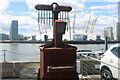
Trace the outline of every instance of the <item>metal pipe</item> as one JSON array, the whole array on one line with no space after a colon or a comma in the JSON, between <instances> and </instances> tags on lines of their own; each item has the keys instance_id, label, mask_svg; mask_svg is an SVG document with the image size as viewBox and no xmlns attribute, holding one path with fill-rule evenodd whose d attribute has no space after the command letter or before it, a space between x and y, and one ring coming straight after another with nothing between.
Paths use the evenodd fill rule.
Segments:
<instances>
[{"instance_id":1,"label":"metal pipe","mask_svg":"<svg viewBox=\"0 0 120 80\"><path fill-rule=\"evenodd\" d=\"M69 12L68 14L68 26L69 32L70 40L71 42L71 30L70 23Z\"/></svg>"},{"instance_id":2,"label":"metal pipe","mask_svg":"<svg viewBox=\"0 0 120 80\"><path fill-rule=\"evenodd\" d=\"M62 21L64 16L63 15L63 11L61 12L62 14Z\"/></svg>"},{"instance_id":3,"label":"metal pipe","mask_svg":"<svg viewBox=\"0 0 120 80\"><path fill-rule=\"evenodd\" d=\"M48 11L46 11L46 23L48 26Z\"/></svg>"},{"instance_id":4,"label":"metal pipe","mask_svg":"<svg viewBox=\"0 0 120 80\"><path fill-rule=\"evenodd\" d=\"M65 13L65 22L66 20L66 11Z\"/></svg>"},{"instance_id":5,"label":"metal pipe","mask_svg":"<svg viewBox=\"0 0 120 80\"><path fill-rule=\"evenodd\" d=\"M60 12L60 21L62 18L62 16Z\"/></svg>"},{"instance_id":6,"label":"metal pipe","mask_svg":"<svg viewBox=\"0 0 120 80\"><path fill-rule=\"evenodd\" d=\"M42 10L53 11L53 6L49 5L39 4L35 6L35 9L38 10ZM68 12L72 10L72 7L70 6L64 6L60 5L59 7L59 11L67 11Z\"/></svg>"},{"instance_id":7,"label":"metal pipe","mask_svg":"<svg viewBox=\"0 0 120 80\"><path fill-rule=\"evenodd\" d=\"M41 34L43 32L42 21L43 23L42 19L43 21L42 16L42 9L41 11L41 25L40 23L41 27L40 25L41 29Z\"/></svg>"},{"instance_id":8,"label":"metal pipe","mask_svg":"<svg viewBox=\"0 0 120 80\"><path fill-rule=\"evenodd\" d=\"M42 9L41 11L41 24L42 22Z\"/></svg>"},{"instance_id":9,"label":"metal pipe","mask_svg":"<svg viewBox=\"0 0 120 80\"><path fill-rule=\"evenodd\" d=\"M68 25L69 13L67 11L67 32L68 30L69 25Z\"/></svg>"},{"instance_id":10,"label":"metal pipe","mask_svg":"<svg viewBox=\"0 0 120 80\"><path fill-rule=\"evenodd\" d=\"M49 27L50 25L50 19L51 21L50 16L50 10L49 13Z\"/></svg>"},{"instance_id":11,"label":"metal pipe","mask_svg":"<svg viewBox=\"0 0 120 80\"><path fill-rule=\"evenodd\" d=\"M40 22L40 12L38 10L38 25L40 37L41 40L41 33Z\"/></svg>"},{"instance_id":12,"label":"metal pipe","mask_svg":"<svg viewBox=\"0 0 120 80\"><path fill-rule=\"evenodd\" d=\"M43 23L45 26L46 21L45 20L45 12L44 10L44 15L43 19L44 19Z\"/></svg>"}]
</instances>

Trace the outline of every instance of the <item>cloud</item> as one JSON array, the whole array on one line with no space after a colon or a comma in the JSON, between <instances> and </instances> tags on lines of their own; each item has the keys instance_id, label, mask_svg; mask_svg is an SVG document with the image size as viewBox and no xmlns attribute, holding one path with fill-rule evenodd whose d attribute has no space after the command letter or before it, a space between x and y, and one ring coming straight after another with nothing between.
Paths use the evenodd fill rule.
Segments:
<instances>
[{"instance_id":1,"label":"cloud","mask_svg":"<svg viewBox=\"0 0 120 80\"><path fill-rule=\"evenodd\" d=\"M119 0L81 0L81 2L119 2Z\"/></svg>"},{"instance_id":2,"label":"cloud","mask_svg":"<svg viewBox=\"0 0 120 80\"><path fill-rule=\"evenodd\" d=\"M9 0L9 2L25 2L25 0Z\"/></svg>"},{"instance_id":3,"label":"cloud","mask_svg":"<svg viewBox=\"0 0 120 80\"><path fill-rule=\"evenodd\" d=\"M0 0L0 13L1 13L7 8L9 3L8 0Z\"/></svg>"},{"instance_id":4,"label":"cloud","mask_svg":"<svg viewBox=\"0 0 120 80\"><path fill-rule=\"evenodd\" d=\"M100 17L99 15L98 21L98 25L101 26L105 27L106 26L112 26L116 21L117 23L117 18L112 17L114 16L109 16L101 15Z\"/></svg>"},{"instance_id":5,"label":"cloud","mask_svg":"<svg viewBox=\"0 0 120 80\"><path fill-rule=\"evenodd\" d=\"M120 0L104 0L107 2L119 2Z\"/></svg>"},{"instance_id":6,"label":"cloud","mask_svg":"<svg viewBox=\"0 0 120 80\"><path fill-rule=\"evenodd\" d=\"M32 9L36 9L34 8L36 4L41 4L50 2L47 0L26 0L26 4L27 4L29 9L31 10Z\"/></svg>"},{"instance_id":7,"label":"cloud","mask_svg":"<svg viewBox=\"0 0 120 80\"><path fill-rule=\"evenodd\" d=\"M40 4L53 4L51 3L56 2L60 5L68 5L72 6L72 7L75 13L76 12L80 10L84 7L84 4L79 2L77 1L79 0L68 0L70 1L64 0L33 0L35 1L31 0L26 0L26 4L27 4L29 9L32 10L30 9L34 9L35 5Z\"/></svg>"},{"instance_id":8,"label":"cloud","mask_svg":"<svg viewBox=\"0 0 120 80\"><path fill-rule=\"evenodd\" d=\"M29 15L29 16L37 18L38 16L38 12L36 11L37 12L28 11L30 12L20 13L20 15Z\"/></svg>"},{"instance_id":9,"label":"cloud","mask_svg":"<svg viewBox=\"0 0 120 80\"><path fill-rule=\"evenodd\" d=\"M92 6L88 9L100 9L105 10L105 9L109 10L113 10L117 9L117 6L119 5L115 4L108 4L108 5L96 6Z\"/></svg>"}]
</instances>

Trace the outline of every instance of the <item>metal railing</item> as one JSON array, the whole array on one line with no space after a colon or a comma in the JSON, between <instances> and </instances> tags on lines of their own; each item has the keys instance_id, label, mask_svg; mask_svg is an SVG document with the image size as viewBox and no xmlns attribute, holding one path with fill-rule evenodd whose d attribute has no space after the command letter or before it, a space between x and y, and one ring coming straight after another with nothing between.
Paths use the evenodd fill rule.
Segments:
<instances>
[{"instance_id":1,"label":"metal railing","mask_svg":"<svg viewBox=\"0 0 120 80\"><path fill-rule=\"evenodd\" d=\"M10 54L17 56L28 56L26 55L31 56L33 55L36 56L38 55L39 56L41 54L31 53L32 54L28 53L24 53L16 52L8 50L2 50L1 52L0 50L0 55L4 62L8 61L6 60L9 59L9 55L12 55Z\"/></svg>"},{"instance_id":2,"label":"metal railing","mask_svg":"<svg viewBox=\"0 0 120 80\"><path fill-rule=\"evenodd\" d=\"M80 70L79 75L81 75L81 77L79 78L84 79L95 80L100 78L100 72L99 68L100 62L96 61L97 60L91 59L91 58L87 56L81 55L83 57L79 57L81 58L76 60L79 61L80 61ZM79 67L78 65L77 67Z\"/></svg>"},{"instance_id":3,"label":"metal railing","mask_svg":"<svg viewBox=\"0 0 120 80\"><path fill-rule=\"evenodd\" d=\"M112 65L106 62L101 61L101 60L94 57L87 56L85 55L80 55L82 56L78 59L76 60L79 61L80 61L80 66L77 66L79 68L80 67L80 72L78 73L82 76L80 78L84 80L84 79L95 80L101 80L101 74L102 74L100 69L100 65L103 64L107 66L109 67L107 68L112 67L113 69L117 69L115 70L120 71L120 67L118 67L114 65ZM113 73L111 71L110 69L110 71L113 76ZM119 75L119 74L120 73L116 74Z\"/></svg>"}]
</instances>

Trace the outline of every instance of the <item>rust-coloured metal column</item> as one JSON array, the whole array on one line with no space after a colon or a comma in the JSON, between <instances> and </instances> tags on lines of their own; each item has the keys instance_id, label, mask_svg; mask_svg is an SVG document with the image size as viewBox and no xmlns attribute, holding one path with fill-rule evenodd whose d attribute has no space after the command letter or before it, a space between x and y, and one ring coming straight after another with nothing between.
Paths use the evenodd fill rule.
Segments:
<instances>
[{"instance_id":1,"label":"rust-coloured metal column","mask_svg":"<svg viewBox=\"0 0 120 80\"><path fill-rule=\"evenodd\" d=\"M55 24L55 20L58 20L58 15L60 11L59 10L59 5L57 3L53 3L52 5L53 9L52 13L53 13L54 24L53 29L53 33L54 45L55 47L59 47L62 42L62 36L61 38L62 35L61 34L57 34L56 30L57 32L56 28L57 29Z\"/></svg>"}]
</instances>

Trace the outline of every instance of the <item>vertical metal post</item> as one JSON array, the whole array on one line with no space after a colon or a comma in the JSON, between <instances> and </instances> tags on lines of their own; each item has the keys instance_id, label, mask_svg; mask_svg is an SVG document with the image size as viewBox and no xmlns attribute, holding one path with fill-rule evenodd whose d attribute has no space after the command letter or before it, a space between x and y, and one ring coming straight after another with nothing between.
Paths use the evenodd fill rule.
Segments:
<instances>
[{"instance_id":1,"label":"vertical metal post","mask_svg":"<svg viewBox=\"0 0 120 80\"><path fill-rule=\"evenodd\" d=\"M105 40L105 51L107 51L108 47L108 37L106 35Z\"/></svg>"},{"instance_id":2,"label":"vertical metal post","mask_svg":"<svg viewBox=\"0 0 120 80\"><path fill-rule=\"evenodd\" d=\"M48 39L48 36L46 35L44 35L44 44L46 44Z\"/></svg>"},{"instance_id":3,"label":"vertical metal post","mask_svg":"<svg viewBox=\"0 0 120 80\"><path fill-rule=\"evenodd\" d=\"M6 51L8 50L3 50L4 60L5 63L6 61Z\"/></svg>"}]
</instances>

